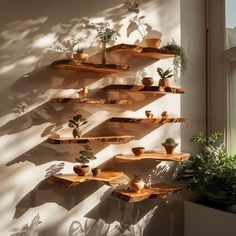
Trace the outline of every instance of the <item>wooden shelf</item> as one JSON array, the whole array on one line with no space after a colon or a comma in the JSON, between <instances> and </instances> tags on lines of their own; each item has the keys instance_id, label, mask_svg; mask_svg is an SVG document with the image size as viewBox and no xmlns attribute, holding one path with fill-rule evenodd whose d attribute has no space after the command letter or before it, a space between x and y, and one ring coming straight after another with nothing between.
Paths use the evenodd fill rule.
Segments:
<instances>
[{"instance_id":1,"label":"wooden shelf","mask_svg":"<svg viewBox=\"0 0 236 236\"><path fill-rule=\"evenodd\" d=\"M152 160L165 161L169 161L182 162L188 160L188 159L190 155L189 153L176 153L170 154L158 152L154 152L152 153L145 153L140 156L135 156L132 154L120 155L116 155L115 158L116 162L121 163L126 163L143 160Z\"/></svg>"},{"instance_id":2,"label":"wooden shelf","mask_svg":"<svg viewBox=\"0 0 236 236\"><path fill-rule=\"evenodd\" d=\"M130 54L134 56L143 57L145 57L157 60L171 58L175 57L175 53L172 52L174 51L160 49L156 48L146 47L142 47L138 45L124 44L120 44L115 46L107 48L107 51L110 52L120 54Z\"/></svg>"},{"instance_id":3,"label":"wooden shelf","mask_svg":"<svg viewBox=\"0 0 236 236\"><path fill-rule=\"evenodd\" d=\"M183 89L179 88L171 87L165 87L164 90L158 86L153 86L135 85L128 85L116 84L112 84L114 85L109 85L103 88L104 90L109 91L129 92L139 92L143 93L160 94L172 93L177 94L183 94L185 93Z\"/></svg>"},{"instance_id":4,"label":"wooden shelf","mask_svg":"<svg viewBox=\"0 0 236 236\"><path fill-rule=\"evenodd\" d=\"M79 64L72 60L60 60L52 63L51 66L53 68L70 70L83 71L89 72L100 73L109 74L116 73L124 71L128 71L130 68L130 66L128 65L124 65L108 64L104 65L100 64L89 63L85 62Z\"/></svg>"},{"instance_id":5,"label":"wooden shelf","mask_svg":"<svg viewBox=\"0 0 236 236\"><path fill-rule=\"evenodd\" d=\"M179 188L169 185L161 183L156 185L154 186L156 187L149 188L145 188L138 193L135 192L129 189L117 190L112 192L112 196L127 202L136 202L141 201L148 198L152 198L163 197L169 194L181 192L181 188Z\"/></svg>"},{"instance_id":6,"label":"wooden shelf","mask_svg":"<svg viewBox=\"0 0 236 236\"><path fill-rule=\"evenodd\" d=\"M57 175L55 175L49 178L49 182L61 187L72 187L86 181L100 181L108 185L113 187L117 187L129 183L129 178L122 172L112 171L108 170L104 170L97 176L89 175L83 176L79 176L75 174Z\"/></svg>"},{"instance_id":7,"label":"wooden shelf","mask_svg":"<svg viewBox=\"0 0 236 236\"><path fill-rule=\"evenodd\" d=\"M105 99L87 98L82 99L78 98L55 98L51 100L51 102L58 103L72 103L89 104L110 104L123 105L127 105L132 104L132 100L122 99L110 99L112 100Z\"/></svg>"},{"instance_id":8,"label":"wooden shelf","mask_svg":"<svg viewBox=\"0 0 236 236\"><path fill-rule=\"evenodd\" d=\"M76 143L80 144L92 142L108 142L112 143L127 142L133 139L134 137L135 136L124 135L122 136L106 136L88 137L83 137L77 138L67 137L63 137L59 138L49 137L47 141L52 144L72 144L72 143L76 144Z\"/></svg>"},{"instance_id":9,"label":"wooden shelf","mask_svg":"<svg viewBox=\"0 0 236 236\"><path fill-rule=\"evenodd\" d=\"M161 118L163 117L157 118L131 118L117 117L113 117L108 121L113 122L125 123L140 124L160 124L171 123L175 123L184 122L185 120L185 118Z\"/></svg>"}]
</instances>

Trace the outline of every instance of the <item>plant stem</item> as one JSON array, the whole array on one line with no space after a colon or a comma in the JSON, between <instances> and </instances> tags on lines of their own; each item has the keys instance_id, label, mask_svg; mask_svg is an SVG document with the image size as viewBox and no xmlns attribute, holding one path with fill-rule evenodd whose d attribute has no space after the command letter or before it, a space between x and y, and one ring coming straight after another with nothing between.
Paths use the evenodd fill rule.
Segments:
<instances>
[{"instance_id":1,"label":"plant stem","mask_svg":"<svg viewBox=\"0 0 236 236\"><path fill-rule=\"evenodd\" d=\"M106 43L103 43L102 46L102 65L105 65L106 63Z\"/></svg>"}]
</instances>

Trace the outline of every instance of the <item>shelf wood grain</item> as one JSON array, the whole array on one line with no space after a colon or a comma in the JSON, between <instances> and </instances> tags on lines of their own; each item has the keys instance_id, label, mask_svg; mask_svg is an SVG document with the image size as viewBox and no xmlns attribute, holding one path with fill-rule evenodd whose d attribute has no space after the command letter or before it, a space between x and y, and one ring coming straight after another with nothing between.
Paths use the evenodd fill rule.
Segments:
<instances>
[{"instance_id":1,"label":"shelf wood grain","mask_svg":"<svg viewBox=\"0 0 236 236\"><path fill-rule=\"evenodd\" d=\"M128 92L134 92L156 94L162 94L164 95L168 93L179 94L183 94L185 93L183 89L182 88L168 87L163 88L159 86L153 86L135 85L116 84L112 84L114 85L109 85L103 88L105 91L109 91Z\"/></svg>"},{"instance_id":2,"label":"shelf wood grain","mask_svg":"<svg viewBox=\"0 0 236 236\"><path fill-rule=\"evenodd\" d=\"M129 179L127 175L126 175L122 172L113 171L109 170L102 170L98 176L89 175L83 176L79 176L75 174L74 174L54 175L49 178L49 182L58 186L62 187L66 187L66 188L75 186L83 182L90 181L99 181L104 183L114 188L117 187L128 184L129 183Z\"/></svg>"},{"instance_id":3,"label":"shelf wood grain","mask_svg":"<svg viewBox=\"0 0 236 236\"><path fill-rule=\"evenodd\" d=\"M123 105L127 105L132 104L132 100L124 99L105 99L87 98L82 98L84 99L76 98L55 98L51 100L51 102L56 103L70 103L87 104L106 104Z\"/></svg>"},{"instance_id":4,"label":"shelf wood grain","mask_svg":"<svg viewBox=\"0 0 236 236\"><path fill-rule=\"evenodd\" d=\"M161 183L160 183L151 188L145 188L138 193L133 191L129 189L126 189L116 190L112 192L112 196L121 200L128 202L136 202L141 201L145 199L152 198L164 197L169 194L181 192L181 188L175 187L167 184Z\"/></svg>"},{"instance_id":5,"label":"shelf wood grain","mask_svg":"<svg viewBox=\"0 0 236 236\"><path fill-rule=\"evenodd\" d=\"M128 163L143 160L150 160L165 161L169 161L182 162L188 160L188 159L190 155L189 153L176 153L170 154L158 152L154 152L152 153L145 153L140 156L136 156L132 154L120 155L116 155L115 157L115 161L119 163Z\"/></svg>"},{"instance_id":6,"label":"shelf wood grain","mask_svg":"<svg viewBox=\"0 0 236 236\"><path fill-rule=\"evenodd\" d=\"M154 118L133 118L117 117L113 117L108 121L113 122L125 123L140 124L157 124L174 123L178 123L183 122L187 119L183 118L164 118L160 117Z\"/></svg>"},{"instance_id":7,"label":"shelf wood grain","mask_svg":"<svg viewBox=\"0 0 236 236\"><path fill-rule=\"evenodd\" d=\"M76 63L75 61L71 60L60 60L52 63L51 66L53 68L70 70L81 71L91 72L98 73L109 74L127 71L130 69L130 66L128 65L107 64L103 65L101 64L97 64L85 62L81 63Z\"/></svg>"},{"instance_id":8,"label":"shelf wood grain","mask_svg":"<svg viewBox=\"0 0 236 236\"><path fill-rule=\"evenodd\" d=\"M105 142L114 143L127 142L133 139L134 137L135 136L123 135L121 136L105 136L87 137L74 138L70 137L61 137L59 138L49 137L47 141L48 142L52 144L81 144L93 142Z\"/></svg>"},{"instance_id":9,"label":"shelf wood grain","mask_svg":"<svg viewBox=\"0 0 236 236\"><path fill-rule=\"evenodd\" d=\"M173 51L169 50L165 50L157 48L146 47L138 46L140 45L123 44L119 44L112 47L107 48L107 51L112 53L121 54L128 54L139 57L144 57L153 59L158 60L162 59L166 59L175 57L175 53Z\"/></svg>"}]
</instances>

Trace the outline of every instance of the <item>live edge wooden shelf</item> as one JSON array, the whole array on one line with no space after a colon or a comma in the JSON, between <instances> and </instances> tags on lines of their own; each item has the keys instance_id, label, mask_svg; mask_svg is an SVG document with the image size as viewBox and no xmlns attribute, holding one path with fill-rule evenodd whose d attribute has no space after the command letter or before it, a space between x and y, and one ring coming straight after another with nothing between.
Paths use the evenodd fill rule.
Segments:
<instances>
[{"instance_id":1,"label":"live edge wooden shelf","mask_svg":"<svg viewBox=\"0 0 236 236\"><path fill-rule=\"evenodd\" d=\"M76 98L55 98L51 100L51 102L56 103L71 103L88 104L106 104L123 105L127 105L132 104L132 100L124 99L110 99L88 98L82 98L84 99Z\"/></svg>"},{"instance_id":2,"label":"live edge wooden shelf","mask_svg":"<svg viewBox=\"0 0 236 236\"><path fill-rule=\"evenodd\" d=\"M71 70L82 71L98 73L110 74L115 73L127 71L131 68L129 67L131 66L122 64L123 65L111 64L104 64L106 65L90 63L86 62L80 63L76 63L76 61L72 60L60 60L52 63L51 66L53 68Z\"/></svg>"},{"instance_id":3,"label":"live edge wooden shelf","mask_svg":"<svg viewBox=\"0 0 236 236\"><path fill-rule=\"evenodd\" d=\"M176 187L162 183L159 184L158 184L153 187L149 188L145 188L143 189L138 193L131 190L130 189L116 190L112 192L112 196L127 202L136 202L141 201L145 199L150 198L164 197L169 194L181 192L181 188Z\"/></svg>"},{"instance_id":4,"label":"live edge wooden shelf","mask_svg":"<svg viewBox=\"0 0 236 236\"><path fill-rule=\"evenodd\" d=\"M56 175L52 176L49 178L49 182L61 187L66 187L66 188L75 186L83 182L88 181L100 181L108 185L113 187L117 187L122 185L126 185L129 181L129 177L122 172L120 172L107 170L103 170L98 176L88 175L84 176L80 176L73 174Z\"/></svg>"},{"instance_id":5,"label":"live edge wooden shelf","mask_svg":"<svg viewBox=\"0 0 236 236\"><path fill-rule=\"evenodd\" d=\"M112 143L127 142L133 139L134 137L135 136L124 135L122 136L106 136L88 137L83 137L85 136L78 138L66 137L62 137L58 138L50 137L46 141L52 144L76 144L76 143L80 144L92 142L108 142Z\"/></svg>"},{"instance_id":6,"label":"live edge wooden shelf","mask_svg":"<svg viewBox=\"0 0 236 236\"><path fill-rule=\"evenodd\" d=\"M103 88L103 90L108 91L128 92L137 92L144 93L157 94L161 94L165 95L167 93L179 94L183 94L185 93L183 89L182 88L168 87L162 88L158 86L152 86L134 85L116 84L112 84L114 85L109 85Z\"/></svg>"},{"instance_id":7,"label":"live edge wooden shelf","mask_svg":"<svg viewBox=\"0 0 236 236\"><path fill-rule=\"evenodd\" d=\"M183 122L187 119L183 118L161 118L163 117L157 118L133 118L117 117L113 117L108 121L113 122L127 123L138 124L159 124L172 123L176 123Z\"/></svg>"},{"instance_id":8,"label":"live edge wooden shelf","mask_svg":"<svg viewBox=\"0 0 236 236\"><path fill-rule=\"evenodd\" d=\"M172 52L174 51L169 50L157 49L159 48L143 47L138 45L124 44L119 44L112 47L107 48L107 51L110 52L120 54L130 54L134 56L143 57L145 57L157 60L171 58L175 57L175 53Z\"/></svg>"},{"instance_id":9,"label":"live edge wooden shelf","mask_svg":"<svg viewBox=\"0 0 236 236\"><path fill-rule=\"evenodd\" d=\"M182 162L188 160L188 159L190 155L189 153L176 153L170 154L158 152L152 152L154 153L149 152L151 153L145 153L140 156L135 156L132 154L127 154L121 155L123 154L117 155L115 157L115 161L119 163L128 163L143 160L150 160L165 161L169 161Z\"/></svg>"}]
</instances>

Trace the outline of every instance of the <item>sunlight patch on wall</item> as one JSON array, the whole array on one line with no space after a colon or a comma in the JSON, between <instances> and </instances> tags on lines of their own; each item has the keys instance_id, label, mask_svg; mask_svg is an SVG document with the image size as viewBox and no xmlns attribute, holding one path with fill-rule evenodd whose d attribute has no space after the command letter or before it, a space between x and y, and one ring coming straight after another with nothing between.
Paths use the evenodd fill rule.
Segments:
<instances>
[{"instance_id":1,"label":"sunlight patch on wall","mask_svg":"<svg viewBox=\"0 0 236 236\"><path fill-rule=\"evenodd\" d=\"M8 72L12 70L16 67L16 64L10 64L12 65L7 65L2 67L1 69L0 67L0 74L3 74Z\"/></svg>"},{"instance_id":2,"label":"sunlight patch on wall","mask_svg":"<svg viewBox=\"0 0 236 236\"><path fill-rule=\"evenodd\" d=\"M43 48L47 47L53 43L56 39L55 33L50 33L37 39L33 42L32 47L35 48Z\"/></svg>"},{"instance_id":3,"label":"sunlight patch on wall","mask_svg":"<svg viewBox=\"0 0 236 236\"><path fill-rule=\"evenodd\" d=\"M38 61L39 58L35 56L29 56L19 61L19 64L25 65L29 65L34 63Z\"/></svg>"}]
</instances>

